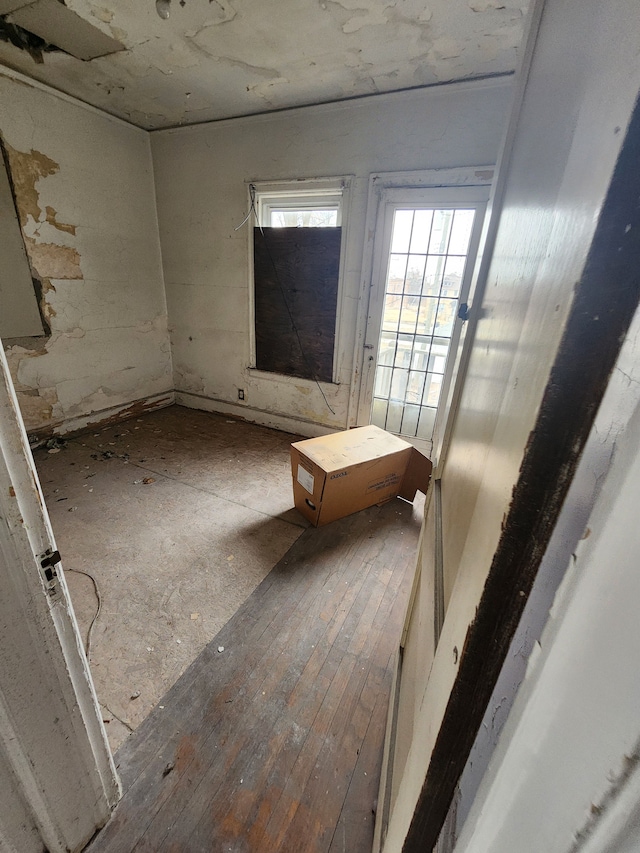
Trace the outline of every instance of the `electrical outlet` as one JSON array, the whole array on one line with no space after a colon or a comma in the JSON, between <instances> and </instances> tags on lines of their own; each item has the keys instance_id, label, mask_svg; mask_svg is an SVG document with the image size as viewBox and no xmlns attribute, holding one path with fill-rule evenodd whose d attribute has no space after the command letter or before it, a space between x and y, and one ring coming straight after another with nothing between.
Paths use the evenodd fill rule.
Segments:
<instances>
[{"instance_id":1,"label":"electrical outlet","mask_svg":"<svg viewBox=\"0 0 640 853\"><path fill-rule=\"evenodd\" d=\"M240 400L244 400L245 398L245 393L244 389L238 389L238 399Z\"/></svg>"}]
</instances>

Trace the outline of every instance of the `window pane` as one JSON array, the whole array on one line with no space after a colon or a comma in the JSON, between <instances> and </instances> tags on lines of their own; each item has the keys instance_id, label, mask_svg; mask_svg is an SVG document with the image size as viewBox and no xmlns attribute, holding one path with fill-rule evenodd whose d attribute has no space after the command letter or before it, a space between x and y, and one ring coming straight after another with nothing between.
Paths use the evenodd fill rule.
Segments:
<instances>
[{"instance_id":1,"label":"window pane","mask_svg":"<svg viewBox=\"0 0 640 853\"><path fill-rule=\"evenodd\" d=\"M453 299L441 299L438 306L435 328L435 333L440 336L451 337L453 326L455 318L455 312L457 304L457 300Z\"/></svg>"},{"instance_id":2,"label":"window pane","mask_svg":"<svg viewBox=\"0 0 640 853\"><path fill-rule=\"evenodd\" d=\"M386 400L374 398L372 409L372 414L371 423L383 429L386 429L386 420L388 404Z\"/></svg>"},{"instance_id":3,"label":"window pane","mask_svg":"<svg viewBox=\"0 0 640 853\"><path fill-rule=\"evenodd\" d=\"M417 328L418 333L424 335L429 335L433 333L438 302L436 298L431 297L421 298L421 302Z\"/></svg>"},{"instance_id":4,"label":"window pane","mask_svg":"<svg viewBox=\"0 0 640 853\"><path fill-rule=\"evenodd\" d=\"M422 291L423 281L425 270L426 256L422 255L409 255L407 266L405 289L406 292L419 295Z\"/></svg>"},{"instance_id":5,"label":"window pane","mask_svg":"<svg viewBox=\"0 0 640 853\"><path fill-rule=\"evenodd\" d=\"M270 208L270 227L337 227L337 208L329 209L280 209Z\"/></svg>"},{"instance_id":6,"label":"window pane","mask_svg":"<svg viewBox=\"0 0 640 853\"><path fill-rule=\"evenodd\" d=\"M465 266L465 257L448 257L446 262L442 285L442 295L446 297L452 297L457 299L459 295Z\"/></svg>"},{"instance_id":7,"label":"window pane","mask_svg":"<svg viewBox=\"0 0 640 853\"><path fill-rule=\"evenodd\" d=\"M405 405L401 428L401 434L407 436L415 437L417 432L420 413L420 406L416 405Z\"/></svg>"},{"instance_id":8,"label":"window pane","mask_svg":"<svg viewBox=\"0 0 640 853\"><path fill-rule=\"evenodd\" d=\"M390 401L388 405L386 424L386 429L391 432L396 434L400 433L403 413L403 404L399 402Z\"/></svg>"},{"instance_id":9,"label":"window pane","mask_svg":"<svg viewBox=\"0 0 640 853\"><path fill-rule=\"evenodd\" d=\"M436 210L434 213L433 224L429 248L429 253L439 254L446 254L454 211L452 210Z\"/></svg>"},{"instance_id":10,"label":"window pane","mask_svg":"<svg viewBox=\"0 0 640 853\"><path fill-rule=\"evenodd\" d=\"M408 335L399 335L398 337L395 361L395 366L408 368L410 364L412 347L413 341L413 337Z\"/></svg>"},{"instance_id":11,"label":"window pane","mask_svg":"<svg viewBox=\"0 0 640 853\"><path fill-rule=\"evenodd\" d=\"M418 428L417 437L428 440L432 438L435 422L436 409L434 408L422 407L420 415Z\"/></svg>"},{"instance_id":12,"label":"window pane","mask_svg":"<svg viewBox=\"0 0 640 853\"><path fill-rule=\"evenodd\" d=\"M389 261L389 266L387 282L387 292L400 293L403 291L407 267L407 255L391 254Z\"/></svg>"},{"instance_id":13,"label":"window pane","mask_svg":"<svg viewBox=\"0 0 640 853\"><path fill-rule=\"evenodd\" d=\"M390 394L391 399L398 401L404 401L408 378L409 371L406 369L398 368L394 368Z\"/></svg>"},{"instance_id":14,"label":"window pane","mask_svg":"<svg viewBox=\"0 0 640 853\"><path fill-rule=\"evenodd\" d=\"M423 294L437 296L440 292L441 285L446 261L445 257L441 256L432 256L427 259L425 275L425 283L423 289Z\"/></svg>"},{"instance_id":15,"label":"window pane","mask_svg":"<svg viewBox=\"0 0 640 853\"><path fill-rule=\"evenodd\" d=\"M437 407L440 394L442 382L442 376L438 374L434 374L428 373L426 377L423 398L423 403L429 406Z\"/></svg>"},{"instance_id":16,"label":"window pane","mask_svg":"<svg viewBox=\"0 0 640 853\"><path fill-rule=\"evenodd\" d=\"M404 332L415 332L420 304L420 296L404 296L402 304L402 308L400 322L400 329Z\"/></svg>"},{"instance_id":17,"label":"window pane","mask_svg":"<svg viewBox=\"0 0 640 853\"><path fill-rule=\"evenodd\" d=\"M413 253L419 253L426 254L428 250L433 214L433 210L415 210L413 229L411 237L410 251Z\"/></svg>"},{"instance_id":18,"label":"window pane","mask_svg":"<svg viewBox=\"0 0 640 853\"><path fill-rule=\"evenodd\" d=\"M445 339L445 343L438 343L435 339L429 356L428 370L437 373L444 373L444 369L450 341L449 339Z\"/></svg>"},{"instance_id":19,"label":"window pane","mask_svg":"<svg viewBox=\"0 0 640 853\"><path fill-rule=\"evenodd\" d=\"M466 255L468 248L474 221L475 211L471 210L456 210L448 249L448 254L459 255Z\"/></svg>"},{"instance_id":20,"label":"window pane","mask_svg":"<svg viewBox=\"0 0 640 853\"><path fill-rule=\"evenodd\" d=\"M397 210L394 215L391 246L391 252L397 252L404 253L408 252L411 236L413 217L413 210Z\"/></svg>"},{"instance_id":21,"label":"window pane","mask_svg":"<svg viewBox=\"0 0 640 853\"><path fill-rule=\"evenodd\" d=\"M382 326L386 330L398 330L399 318L402 305L402 296L397 294L386 294L385 301Z\"/></svg>"},{"instance_id":22,"label":"window pane","mask_svg":"<svg viewBox=\"0 0 640 853\"><path fill-rule=\"evenodd\" d=\"M416 336L411 367L417 371L425 371L428 369L427 364L430 350L432 343L432 338L430 337Z\"/></svg>"},{"instance_id":23,"label":"window pane","mask_svg":"<svg viewBox=\"0 0 640 853\"><path fill-rule=\"evenodd\" d=\"M392 367L378 366L375 375L375 381L374 396L388 399L389 395L392 372Z\"/></svg>"},{"instance_id":24,"label":"window pane","mask_svg":"<svg viewBox=\"0 0 640 853\"><path fill-rule=\"evenodd\" d=\"M387 365L391 366L393 363L395 352L397 336L394 332L383 331L381 335L380 348L378 356L378 364Z\"/></svg>"},{"instance_id":25,"label":"window pane","mask_svg":"<svg viewBox=\"0 0 640 853\"><path fill-rule=\"evenodd\" d=\"M410 371L406 394L406 401L412 403L420 404L422 400L424 388L425 376L424 372Z\"/></svg>"}]
</instances>

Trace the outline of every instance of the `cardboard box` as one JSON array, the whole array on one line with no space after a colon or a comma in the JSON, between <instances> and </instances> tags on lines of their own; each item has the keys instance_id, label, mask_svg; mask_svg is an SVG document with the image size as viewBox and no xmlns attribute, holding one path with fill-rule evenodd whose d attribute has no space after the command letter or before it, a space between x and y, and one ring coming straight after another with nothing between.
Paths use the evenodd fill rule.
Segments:
<instances>
[{"instance_id":1,"label":"cardboard box","mask_svg":"<svg viewBox=\"0 0 640 853\"><path fill-rule=\"evenodd\" d=\"M315 526L320 526L375 504L383 503L398 495L412 502L418 489L426 493L432 469L431 461L407 442L375 426L367 426L297 442L291 445L291 459L295 507Z\"/></svg>"}]
</instances>

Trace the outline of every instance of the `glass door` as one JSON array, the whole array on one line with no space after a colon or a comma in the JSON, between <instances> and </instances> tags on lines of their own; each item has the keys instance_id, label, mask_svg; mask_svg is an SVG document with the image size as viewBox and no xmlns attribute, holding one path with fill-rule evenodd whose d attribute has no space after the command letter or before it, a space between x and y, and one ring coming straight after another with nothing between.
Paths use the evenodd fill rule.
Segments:
<instances>
[{"instance_id":1,"label":"glass door","mask_svg":"<svg viewBox=\"0 0 640 853\"><path fill-rule=\"evenodd\" d=\"M458 315L468 293L485 203L477 200L478 188L461 188L454 191L432 190L422 202L415 195L425 196L425 191L404 190L405 202L388 200L383 206L374 279L366 348L369 352L368 386L364 395L369 421L430 451L440 402L445 396L450 351L457 340L462 322Z\"/></svg>"}]
</instances>

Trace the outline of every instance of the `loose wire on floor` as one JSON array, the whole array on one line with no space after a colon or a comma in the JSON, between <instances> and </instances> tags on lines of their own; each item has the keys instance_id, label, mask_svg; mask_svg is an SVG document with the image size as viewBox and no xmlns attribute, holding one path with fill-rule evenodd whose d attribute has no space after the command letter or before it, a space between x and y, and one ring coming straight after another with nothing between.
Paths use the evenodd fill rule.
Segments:
<instances>
[{"instance_id":1,"label":"loose wire on floor","mask_svg":"<svg viewBox=\"0 0 640 853\"><path fill-rule=\"evenodd\" d=\"M73 572L87 577L92 581L98 604L97 608L89 627L85 643L85 653L88 661L89 661L91 650L92 631L100 614L102 606L102 596L97 581L93 575L86 571L69 567L65 572ZM103 706L111 716L119 721L129 732L133 732L134 728L125 720L113 712L111 708L103 702Z\"/></svg>"},{"instance_id":2,"label":"loose wire on floor","mask_svg":"<svg viewBox=\"0 0 640 853\"><path fill-rule=\"evenodd\" d=\"M66 568L65 572L74 572L86 576L92 581L97 601L97 608L89 627L85 643L85 654L88 661L90 657L92 633L97 620L100 614L102 606L102 596L96 579L90 573L83 570L72 568Z\"/></svg>"},{"instance_id":3,"label":"loose wire on floor","mask_svg":"<svg viewBox=\"0 0 640 853\"><path fill-rule=\"evenodd\" d=\"M101 703L102 705L112 717L119 721L123 726L129 730L129 732L133 732L134 728L125 720L117 715L113 711L109 706L104 703Z\"/></svg>"}]
</instances>

